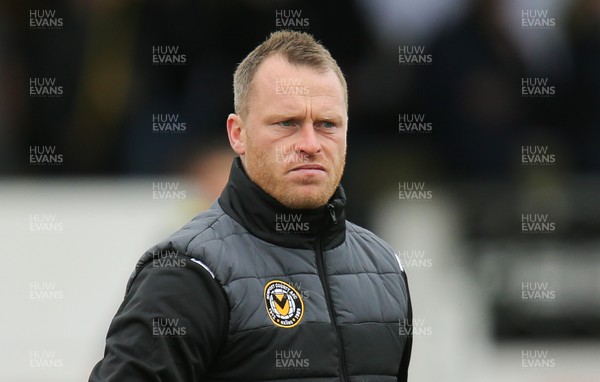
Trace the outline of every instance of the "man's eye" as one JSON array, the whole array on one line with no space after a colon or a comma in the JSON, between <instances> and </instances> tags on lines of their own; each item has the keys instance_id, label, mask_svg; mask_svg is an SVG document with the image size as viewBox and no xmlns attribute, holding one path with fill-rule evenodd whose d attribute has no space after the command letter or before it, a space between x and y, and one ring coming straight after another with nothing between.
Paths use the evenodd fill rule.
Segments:
<instances>
[{"instance_id":1,"label":"man's eye","mask_svg":"<svg viewBox=\"0 0 600 382\"><path fill-rule=\"evenodd\" d=\"M331 128L336 127L336 124L332 122L327 121L323 121L325 122L322 122L322 126L326 128Z\"/></svg>"},{"instance_id":2,"label":"man's eye","mask_svg":"<svg viewBox=\"0 0 600 382\"><path fill-rule=\"evenodd\" d=\"M285 121L279 122L278 124L284 127L292 127L294 123L292 120L287 120Z\"/></svg>"}]
</instances>

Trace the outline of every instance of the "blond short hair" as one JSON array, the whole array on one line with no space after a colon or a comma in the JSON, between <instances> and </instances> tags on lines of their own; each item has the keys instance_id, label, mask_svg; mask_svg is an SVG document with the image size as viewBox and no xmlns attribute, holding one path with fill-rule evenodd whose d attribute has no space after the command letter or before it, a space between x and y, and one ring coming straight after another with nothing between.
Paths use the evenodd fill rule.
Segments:
<instances>
[{"instance_id":1,"label":"blond short hair","mask_svg":"<svg viewBox=\"0 0 600 382\"><path fill-rule=\"evenodd\" d=\"M292 64L304 65L322 72L333 70L339 79L343 88L346 110L348 106L348 94L346 81L340 68L327 49L310 34L296 31L283 30L274 32L262 43L246 56L242 62L238 65L234 74L234 103L235 113L243 117L248 113L248 96L253 79L261 63L267 58L278 53Z\"/></svg>"}]
</instances>

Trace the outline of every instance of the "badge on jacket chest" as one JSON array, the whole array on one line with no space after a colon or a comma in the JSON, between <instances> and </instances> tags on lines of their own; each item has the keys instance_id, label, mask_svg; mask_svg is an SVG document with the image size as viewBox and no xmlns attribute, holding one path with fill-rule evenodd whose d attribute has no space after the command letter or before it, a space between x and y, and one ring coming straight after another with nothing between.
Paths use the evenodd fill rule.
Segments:
<instances>
[{"instance_id":1,"label":"badge on jacket chest","mask_svg":"<svg viewBox=\"0 0 600 382\"><path fill-rule=\"evenodd\" d=\"M288 283L278 280L268 282L264 289L264 294L266 309L271 321L277 326L285 328L291 328L297 325L302 319L304 311L304 304L301 296L295 288Z\"/></svg>"}]
</instances>

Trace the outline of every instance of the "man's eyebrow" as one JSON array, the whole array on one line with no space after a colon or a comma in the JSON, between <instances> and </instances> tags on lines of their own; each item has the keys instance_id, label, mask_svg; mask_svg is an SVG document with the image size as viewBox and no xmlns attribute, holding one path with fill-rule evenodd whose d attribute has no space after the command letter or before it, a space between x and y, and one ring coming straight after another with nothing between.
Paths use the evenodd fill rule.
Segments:
<instances>
[{"instance_id":1,"label":"man's eyebrow","mask_svg":"<svg viewBox=\"0 0 600 382\"><path fill-rule=\"evenodd\" d=\"M298 118L300 117L298 113L290 112L274 112L272 113L268 113L266 116L267 119L277 119L275 120L286 119Z\"/></svg>"},{"instance_id":2,"label":"man's eyebrow","mask_svg":"<svg viewBox=\"0 0 600 382\"><path fill-rule=\"evenodd\" d=\"M268 113L266 116L267 119L273 119L278 120L300 118L304 118L304 114L296 113L291 111L289 112L278 112ZM317 120L330 121L339 121L343 119L343 114L335 112L330 112L321 114L316 117Z\"/></svg>"},{"instance_id":3,"label":"man's eyebrow","mask_svg":"<svg viewBox=\"0 0 600 382\"><path fill-rule=\"evenodd\" d=\"M324 120L328 121L331 120L335 120L335 121L343 119L343 115L341 113L335 112L326 112L322 114L321 114L319 118L320 120Z\"/></svg>"}]
</instances>

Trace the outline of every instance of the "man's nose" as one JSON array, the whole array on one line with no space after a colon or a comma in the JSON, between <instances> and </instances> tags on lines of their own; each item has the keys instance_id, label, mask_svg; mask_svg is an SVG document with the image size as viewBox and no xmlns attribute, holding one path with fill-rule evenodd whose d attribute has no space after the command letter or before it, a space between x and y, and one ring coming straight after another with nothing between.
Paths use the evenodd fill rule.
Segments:
<instances>
[{"instance_id":1,"label":"man's nose","mask_svg":"<svg viewBox=\"0 0 600 382\"><path fill-rule=\"evenodd\" d=\"M295 146L297 151L302 152L309 155L314 155L321 151L321 147L319 139L314 127L312 121L308 121L303 123L301 127L298 131L298 141Z\"/></svg>"}]
</instances>

